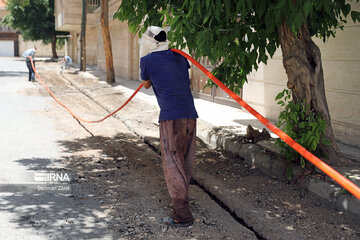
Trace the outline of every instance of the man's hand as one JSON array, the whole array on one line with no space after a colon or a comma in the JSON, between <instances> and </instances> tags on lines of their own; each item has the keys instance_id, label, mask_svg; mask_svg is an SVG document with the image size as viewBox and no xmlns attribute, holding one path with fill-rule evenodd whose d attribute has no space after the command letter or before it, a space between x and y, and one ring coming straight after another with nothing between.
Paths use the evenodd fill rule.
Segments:
<instances>
[{"instance_id":1,"label":"man's hand","mask_svg":"<svg viewBox=\"0 0 360 240\"><path fill-rule=\"evenodd\" d=\"M151 81L152 80L146 80L148 81L143 81L143 84L146 89L150 88L152 86Z\"/></svg>"}]
</instances>

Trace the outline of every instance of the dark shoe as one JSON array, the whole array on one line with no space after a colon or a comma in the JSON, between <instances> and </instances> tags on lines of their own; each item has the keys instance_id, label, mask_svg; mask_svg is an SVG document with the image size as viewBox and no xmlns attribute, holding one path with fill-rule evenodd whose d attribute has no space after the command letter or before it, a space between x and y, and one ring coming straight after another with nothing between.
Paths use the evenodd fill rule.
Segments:
<instances>
[{"instance_id":1,"label":"dark shoe","mask_svg":"<svg viewBox=\"0 0 360 240\"><path fill-rule=\"evenodd\" d=\"M173 218L168 216L169 217L163 217L161 220L161 222L171 226L180 227L187 227L193 224L193 221L187 222L179 222L174 219Z\"/></svg>"}]
</instances>

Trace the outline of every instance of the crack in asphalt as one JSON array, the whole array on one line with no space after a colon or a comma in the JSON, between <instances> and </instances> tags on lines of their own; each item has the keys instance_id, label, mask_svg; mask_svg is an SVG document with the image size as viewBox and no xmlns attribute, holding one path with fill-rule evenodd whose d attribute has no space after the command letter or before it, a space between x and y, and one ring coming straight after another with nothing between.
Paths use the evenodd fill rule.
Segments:
<instances>
[{"instance_id":1,"label":"crack in asphalt","mask_svg":"<svg viewBox=\"0 0 360 240\"><path fill-rule=\"evenodd\" d=\"M73 116L73 117L83 129L89 133L93 138L94 136L94 134L81 123L78 119Z\"/></svg>"},{"instance_id":2,"label":"crack in asphalt","mask_svg":"<svg viewBox=\"0 0 360 240\"><path fill-rule=\"evenodd\" d=\"M94 134L82 124L83 123L76 118L77 117L72 116L78 123L81 127L93 137L94 137ZM78 88L68 80L64 77L61 79L65 79L67 83L74 87L77 91L85 95L91 100L95 102L94 100L92 99L86 94ZM34 81L34 85L39 88L40 87L36 85ZM99 105L100 107L99 103L96 102ZM101 107L103 108L102 105ZM106 108L105 110L107 111ZM46 73L45 75L47 75ZM66 93L68 93L67 91ZM74 91L73 93L75 93Z\"/></svg>"}]
</instances>

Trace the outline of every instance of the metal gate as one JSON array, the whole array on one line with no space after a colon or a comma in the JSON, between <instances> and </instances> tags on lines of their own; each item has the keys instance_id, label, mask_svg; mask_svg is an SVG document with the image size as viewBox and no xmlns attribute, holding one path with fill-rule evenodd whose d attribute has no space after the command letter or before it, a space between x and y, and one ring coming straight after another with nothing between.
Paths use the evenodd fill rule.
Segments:
<instances>
[{"instance_id":1,"label":"metal gate","mask_svg":"<svg viewBox=\"0 0 360 240\"><path fill-rule=\"evenodd\" d=\"M214 87L210 88L208 87L204 88L207 82L208 77L202 73L199 69L194 66L192 66L190 74L192 91L194 96L206 100L234 107L241 108L241 106L237 103L223 91L219 88ZM207 57L203 57L198 60L207 70L211 71L214 69L214 65L210 64L210 63ZM239 96L242 97L242 89Z\"/></svg>"}]
</instances>

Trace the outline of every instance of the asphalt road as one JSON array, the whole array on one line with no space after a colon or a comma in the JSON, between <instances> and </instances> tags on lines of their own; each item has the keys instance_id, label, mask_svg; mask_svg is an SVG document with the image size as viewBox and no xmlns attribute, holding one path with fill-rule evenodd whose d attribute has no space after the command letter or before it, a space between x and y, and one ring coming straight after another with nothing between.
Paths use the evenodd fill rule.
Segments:
<instances>
[{"instance_id":1,"label":"asphalt road","mask_svg":"<svg viewBox=\"0 0 360 240\"><path fill-rule=\"evenodd\" d=\"M160 218L171 212L170 201L161 170L161 159L158 153L141 139L128 125L133 124L145 133L157 132L153 119L158 117L154 106L145 105L144 95L140 94L118 115L98 124L87 124L78 122L64 109L55 102L38 82L28 82L25 62L19 58L0 58L0 165L0 240L7 239L153 239L167 240L172 239L318 239L358 239L357 225L341 213L327 208L316 202L310 197L305 198L289 190L287 184L270 178L241 165L238 159L208 148L203 144L199 144L196 160L197 177L206 172L203 178L209 187L226 186L223 190L228 193L229 198L222 202L206 192L201 185L195 183L190 186L190 204L195 217L195 224L187 228L170 228L159 222ZM81 117L90 120L96 120L108 115L103 104L110 103L111 109L127 100L127 90L105 85L89 74L59 73L59 64L38 62L38 71L57 97ZM236 193L237 198L233 201L241 201L240 207L233 210L225 207L226 203ZM64 179L55 179L50 176L58 176ZM234 210L240 213L234 217Z\"/></svg>"},{"instance_id":2,"label":"asphalt road","mask_svg":"<svg viewBox=\"0 0 360 240\"><path fill-rule=\"evenodd\" d=\"M63 153L58 141L67 134L57 128L54 119L56 112L51 112L53 101L48 95L39 92L39 84L27 81L28 73L24 59L8 58L0 58L0 109L1 113L0 124L0 159L1 163L0 180L0 239L79 239L96 238L107 239L109 235L105 232L106 228L93 226L89 228L85 227L91 220L96 212L96 204L88 201L88 205L93 211L84 211L77 203L73 197L69 182L71 178L70 172L64 169ZM43 185L44 177L50 178L51 174L55 174L62 180L61 184L51 185ZM75 130L81 128L76 122L70 119ZM61 183L52 178L52 183Z\"/></svg>"},{"instance_id":3,"label":"asphalt road","mask_svg":"<svg viewBox=\"0 0 360 240\"><path fill-rule=\"evenodd\" d=\"M19 58L0 58L0 134L0 240L24 239L28 240L49 239L199 239L256 239L255 233L239 223L197 186L191 186L192 204L197 220L193 227L182 229L170 229L159 222L160 218L170 213L170 201L162 176L159 155L128 129L119 119L111 118L99 124L80 124L51 98L38 81L30 83L27 79L27 70L24 60ZM38 63L39 73L56 95L76 113L87 119L93 120L101 118L107 114L105 110L61 77L55 64L42 64ZM51 176L59 176L57 180Z\"/></svg>"}]
</instances>

